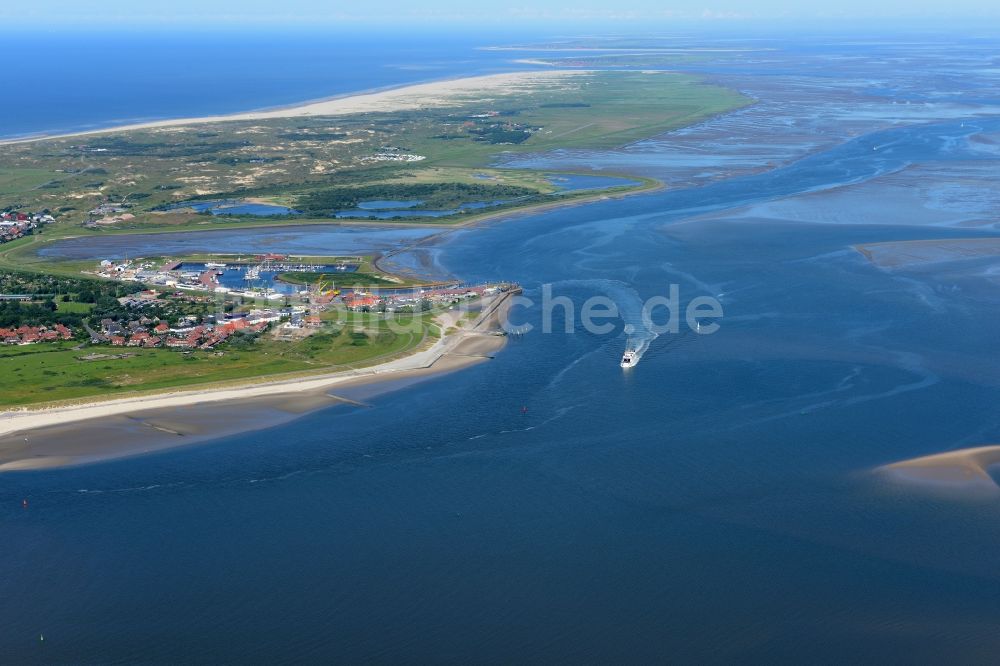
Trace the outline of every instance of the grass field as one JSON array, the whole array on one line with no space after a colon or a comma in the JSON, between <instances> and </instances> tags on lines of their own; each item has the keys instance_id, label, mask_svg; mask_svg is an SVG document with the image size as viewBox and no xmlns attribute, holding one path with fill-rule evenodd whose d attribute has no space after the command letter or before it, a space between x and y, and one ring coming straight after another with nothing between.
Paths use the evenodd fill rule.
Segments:
<instances>
[{"instance_id":1,"label":"grass field","mask_svg":"<svg viewBox=\"0 0 1000 666\"><path fill-rule=\"evenodd\" d=\"M416 132L410 139L414 152L428 155L428 163L432 165L473 167L489 163L498 152L532 152L563 148L612 148L687 125L705 118L746 104L748 100L734 91L706 84L693 76L661 72L599 72L582 78L579 89L544 90L495 105L501 110L517 112L510 118L518 123L542 128L523 143L509 146L500 146L468 141L442 141L425 132ZM569 104L582 104L586 106L565 106Z\"/></svg>"},{"instance_id":2,"label":"grass field","mask_svg":"<svg viewBox=\"0 0 1000 666\"><path fill-rule=\"evenodd\" d=\"M84 303L72 301L66 301L56 300L56 307L58 312L73 313L84 314L90 312L94 306L92 303Z\"/></svg>"},{"instance_id":3,"label":"grass field","mask_svg":"<svg viewBox=\"0 0 1000 666\"><path fill-rule=\"evenodd\" d=\"M297 373L315 373L373 364L419 346L430 334L430 316L398 316L396 320L413 325L392 330L385 320L365 319L362 332L356 331L352 318L361 315L349 315L343 326L333 325L309 337L293 342L277 340L267 334L251 345L241 349L226 345L222 354L198 351L187 354L175 350L110 347L90 347L74 351L72 342L0 347L0 359L6 380L4 391L0 392L0 407L8 408L38 403L133 394L138 391L151 391ZM94 360L84 360L90 353L107 356ZM125 358L113 358L118 355L129 355Z\"/></svg>"},{"instance_id":4,"label":"grass field","mask_svg":"<svg viewBox=\"0 0 1000 666\"><path fill-rule=\"evenodd\" d=\"M25 168L5 168L0 165L0 198L16 200L20 197L25 199L35 196L31 193L47 183L53 182L59 174L48 170Z\"/></svg>"}]
</instances>

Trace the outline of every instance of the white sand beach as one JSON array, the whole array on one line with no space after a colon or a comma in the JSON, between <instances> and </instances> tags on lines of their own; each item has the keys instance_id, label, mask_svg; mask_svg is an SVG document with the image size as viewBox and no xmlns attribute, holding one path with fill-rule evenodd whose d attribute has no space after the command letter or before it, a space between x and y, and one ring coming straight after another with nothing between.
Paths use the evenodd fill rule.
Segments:
<instances>
[{"instance_id":1,"label":"white sand beach","mask_svg":"<svg viewBox=\"0 0 1000 666\"><path fill-rule=\"evenodd\" d=\"M247 121L314 116L335 116L365 113L388 112L455 106L471 100L487 103L495 98L520 95L541 87L548 88L556 84L575 85L574 79L592 73L585 70L548 70L504 73L435 81L384 90L354 94L279 108L224 115L163 120L124 125L88 131L5 140L0 140L0 144L23 143L51 139L145 129L166 128L230 121Z\"/></svg>"}]
</instances>

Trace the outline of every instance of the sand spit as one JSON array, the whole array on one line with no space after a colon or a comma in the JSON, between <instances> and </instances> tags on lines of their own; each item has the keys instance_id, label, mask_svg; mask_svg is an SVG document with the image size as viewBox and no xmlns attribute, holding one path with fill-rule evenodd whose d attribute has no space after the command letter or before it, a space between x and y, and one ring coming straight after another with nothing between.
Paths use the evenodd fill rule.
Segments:
<instances>
[{"instance_id":1,"label":"sand spit","mask_svg":"<svg viewBox=\"0 0 1000 666\"><path fill-rule=\"evenodd\" d=\"M428 347L405 357L371 367L291 380L264 382L240 387L190 390L47 409L0 412L0 472L65 466L133 455L180 446L275 425L313 410L339 403L363 407L363 403L330 393L369 386L369 397L415 381L462 369L489 359L504 346L506 338L500 334L500 325L510 304L510 293L484 299L479 317L463 326L460 311L448 312L439 318L442 330L460 327Z\"/></svg>"},{"instance_id":2,"label":"sand spit","mask_svg":"<svg viewBox=\"0 0 1000 666\"><path fill-rule=\"evenodd\" d=\"M895 482L907 484L933 491L939 491L966 496L1000 497L1000 486L988 472L990 467L1000 464L1000 444L964 449L910 459L877 468L875 471Z\"/></svg>"},{"instance_id":3,"label":"sand spit","mask_svg":"<svg viewBox=\"0 0 1000 666\"><path fill-rule=\"evenodd\" d=\"M539 71L503 73L437 81L310 102L282 108L224 115L154 121L73 133L8 140L0 140L0 144L9 143L22 143L49 139L146 129L167 128L218 122L247 121L316 116L330 116L414 110L425 108L445 108L471 102L480 102L487 104L495 98L522 95L533 90L558 84L571 85L570 79L591 73L585 70L549 70Z\"/></svg>"}]
</instances>

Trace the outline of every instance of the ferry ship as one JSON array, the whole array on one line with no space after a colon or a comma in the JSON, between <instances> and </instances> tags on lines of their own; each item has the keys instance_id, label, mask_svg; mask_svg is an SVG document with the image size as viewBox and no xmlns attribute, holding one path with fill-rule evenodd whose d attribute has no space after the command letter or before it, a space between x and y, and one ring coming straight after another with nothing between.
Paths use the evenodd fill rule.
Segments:
<instances>
[{"instance_id":1,"label":"ferry ship","mask_svg":"<svg viewBox=\"0 0 1000 666\"><path fill-rule=\"evenodd\" d=\"M624 353L620 364L622 368L630 368L636 365L638 360L637 356L636 351L627 349Z\"/></svg>"},{"instance_id":2,"label":"ferry ship","mask_svg":"<svg viewBox=\"0 0 1000 666\"><path fill-rule=\"evenodd\" d=\"M211 262L206 262L205 267L209 269L216 268L221 269L225 269L227 265L225 263Z\"/></svg>"}]
</instances>

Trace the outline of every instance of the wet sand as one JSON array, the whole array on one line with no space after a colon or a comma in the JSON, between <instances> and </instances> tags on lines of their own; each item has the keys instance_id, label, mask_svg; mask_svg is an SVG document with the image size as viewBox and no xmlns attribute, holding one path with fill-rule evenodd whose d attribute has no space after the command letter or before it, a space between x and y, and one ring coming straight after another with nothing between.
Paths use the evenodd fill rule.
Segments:
<instances>
[{"instance_id":1,"label":"wet sand","mask_svg":"<svg viewBox=\"0 0 1000 666\"><path fill-rule=\"evenodd\" d=\"M963 449L915 458L877 468L876 471L895 482L913 485L927 490L948 492L968 496L1000 497L1000 486L988 472L990 467L1000 464L1000 446L994 445Z\"/></svg>"},{"instance_id":2,"label":"wet sand","mask_svg":"<svg viewBox=\"0 0 1000 666\"><path fill-rule=\"evenodd\" d=\"M505 345L506 338L500 334L502 319L510 305L510 293L483 300L480 316L460 330L444 337L427 349L373 367L308 378L215 390L199 390L84 404L72 407L10 412L0 414L0 472L76 465L180 447L288 422L307 412L340 404L349 407L365 407L358 395L363 393L364 400L488 360ZM449 312L441 316L442 329L456 325L460 314ZM350 390L351 396L339 395Z\"/></svg>"}]
</instances>

